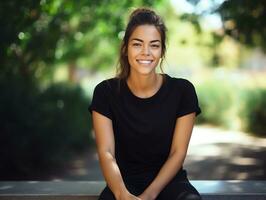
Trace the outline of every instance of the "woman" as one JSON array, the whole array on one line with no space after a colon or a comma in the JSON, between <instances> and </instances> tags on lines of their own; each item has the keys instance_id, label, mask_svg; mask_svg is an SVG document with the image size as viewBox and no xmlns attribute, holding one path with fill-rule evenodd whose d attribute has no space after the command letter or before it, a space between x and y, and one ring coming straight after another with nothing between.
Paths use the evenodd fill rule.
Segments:
<instances>
[{"instance_id":1,"label":"woman","mask_svg":"<svg viewBox=\"0 0 266 200\"><path fill-rule=\"evenodd\" d=\"M94 91L92 102L90 106L96 138L97 149L100 163L107 185L100 195L99 200L176 200L201 199L199 194L187 179L186 171L181 168L186 155L195 117L200 111L194 87L188 80L173 78L166 74L156 73L156 67L164 59L166 48L165 44L166 36L166 28L161 18L152 10L145 8L139 8L132 12L125 33L120 51L120 71L116 78L106 80L98 84Z\"/></svg>"}]
</instances>

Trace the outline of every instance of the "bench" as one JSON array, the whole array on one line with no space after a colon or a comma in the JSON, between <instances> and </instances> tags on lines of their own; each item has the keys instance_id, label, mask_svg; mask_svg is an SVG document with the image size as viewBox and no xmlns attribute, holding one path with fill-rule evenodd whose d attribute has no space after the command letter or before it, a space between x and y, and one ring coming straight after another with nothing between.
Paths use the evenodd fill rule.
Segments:
<instances>
[{"instance_id":1,"label":"bench","mask_svg":"<svg viewBox=\"0 0 266 200\"><path fill-rule=\"evenodd\" d=\"M0 181L0 200L96 200L101 190L104 188L105 184L103 181ZM238 181L234 180L230 181L211 181L203 180L205 181L196 180L191 182L198 190L201 194L204 200L266 200L266 181Z\"/></svg>"}]
</instances>

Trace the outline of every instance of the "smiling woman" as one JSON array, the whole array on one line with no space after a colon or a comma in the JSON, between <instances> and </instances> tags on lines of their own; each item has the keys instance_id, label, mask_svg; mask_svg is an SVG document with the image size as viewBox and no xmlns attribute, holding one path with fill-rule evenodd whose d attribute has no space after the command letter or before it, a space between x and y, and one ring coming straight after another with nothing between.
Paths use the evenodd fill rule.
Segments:
<instances>
[{"instance_id":1,"label":"smiling woman","mask_svg":"<svg viewBox=\"0 0 266 200\"><path fill-rule=\"evenodd\" d=\"M200 195L187 179L186 171L182 167L187 151L196 115L201 112L194 87L189 81L179 78L173 78L166 74L156 73L156 68L162 61L165 55L166 28L161 18L153 10L146 8L138 8L131 14L122 43L120 51L120 70L117 77L103 81L97 85L94 91L92 102L89 109L92 114L98 153L100 163L107 185L100 195L99 200L180 200L201 199Z\"/></svg>"},{"instance_id":2,"label":"smiling woman","mask_svg":"<svg viewBox=\"0 0 266 200\"><path fill-rule=\"evenodd\" d=\"M156 28L152 25L140 25L142 26L138 26L132 34L129 40L128 49L128 60L131 67L131 76L135 73L145 74L154 73L156 67L160 60L161 56L161 43L160 34Z\"/></svg>"},{"instance_id":3,"label":"smiling woman","mask_svg":"<svg viewBox=\"0 0 266 200\"><path fill-rule=\"evenodd\" d=\"M161 75L156 75L155 71L156 67L158 64L162 55L161 41L161 37L159 32L154 25L139 25L134 31L130 37L128 47L128 52L127 54L130 67L130 75L128 78L128 84L131 90L134 92L134 88L132 81L135 79L139 79L144 76L146 77L153 74L157 76L155 78L161 79L158 83L157 87L154 87L155 91L151 91L153 94L149 94L148 90L146 94L141 94L141 88L135 88L140 90L138 96L144 97L151 96L157 91L162 83L162 79ZM136 90L135 93L138 93Z\"/></svg>"}]
</instances>

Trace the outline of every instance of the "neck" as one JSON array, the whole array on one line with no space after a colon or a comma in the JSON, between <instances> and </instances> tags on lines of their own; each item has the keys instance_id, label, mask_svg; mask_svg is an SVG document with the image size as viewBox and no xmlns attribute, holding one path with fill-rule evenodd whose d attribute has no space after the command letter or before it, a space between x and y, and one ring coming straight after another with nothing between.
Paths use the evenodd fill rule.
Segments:
<instances>
[{"instance_id":1,"label":"neck","mask_svg":"<svg viewBox=\"0 0 266 200\"><path fill-rule=\"evenodd\" d=\"M162 83L162 78L159 74L155 74L154 72L154 74L147 76L138 76L130 75L127 81L128 85L130 89L136 96L143 97L147 97L151 96L157 92L160 87Z\"/></svg>"}]
</instances>

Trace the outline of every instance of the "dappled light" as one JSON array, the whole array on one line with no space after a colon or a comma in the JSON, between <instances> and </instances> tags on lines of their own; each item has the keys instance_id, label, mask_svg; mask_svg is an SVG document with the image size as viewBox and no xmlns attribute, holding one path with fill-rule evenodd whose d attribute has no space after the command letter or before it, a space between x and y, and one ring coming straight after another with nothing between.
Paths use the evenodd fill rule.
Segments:
<instances>
[{"instance_id":1,"label":"dappled light","mask_svg":"<svg viewBox=\"0 0 266 200\"><path fill-rule=\"evenodd\" d=\"M266 139L254 137L242 132L233 131L231 132L223 129L210 126L196 126L193 131L193 132L187 158L186 158L184 167L187 169L189 177L193 180L264 180L266 172L266 162L265 158L266 148ZM97 180L103 181L104 179L101 173L97 154L95 150L92 150L74 160L73 160L63 175L54 176L52 180L62 179L69 180L89 180L93 181Z\"/></svg>"},{"instance_id":2,"label":"dappled light","mask_svg":"<svg viewBox=\"0 0 266 200\"><path fill-rule=\"evenodd\" d=\"M200 127L195 127L190 146L188 156L185 161L185 167L189 170L189 175L192 179L225 180L264 180L266 172L266 160L265 156L266 150L266 139L262 138L258 138L236 131L231 131L205 126L198 126Z\"/></svg>"}]
</instances>

